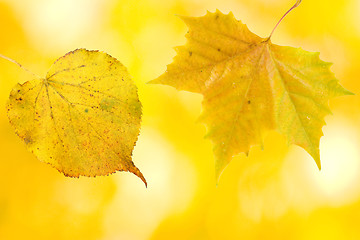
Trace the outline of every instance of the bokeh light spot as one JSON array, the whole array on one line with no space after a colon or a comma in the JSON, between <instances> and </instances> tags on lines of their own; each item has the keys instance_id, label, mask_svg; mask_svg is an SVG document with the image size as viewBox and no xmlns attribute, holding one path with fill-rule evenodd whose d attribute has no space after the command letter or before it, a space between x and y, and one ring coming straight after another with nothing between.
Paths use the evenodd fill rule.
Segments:
<instances>
[{"instance_id":1,"label":"bokeh light spot","mask_svg":"<svg viewBox=\"0 0 360 240\"><path fill-rule=\"evenodd\" d=\"M321 144L321 154L322 170L318 172L313 171L313 180L320 191L324 194L331 205L342 205L357 199L360 191L355 189L358 179L360 163L359 141L355 130L354 132L355 126L352 126L345 122L341 122L343 123L331 124L332 127L327 128L325 132L327 138L323 138Z\"/></svg>"}]
</instances>

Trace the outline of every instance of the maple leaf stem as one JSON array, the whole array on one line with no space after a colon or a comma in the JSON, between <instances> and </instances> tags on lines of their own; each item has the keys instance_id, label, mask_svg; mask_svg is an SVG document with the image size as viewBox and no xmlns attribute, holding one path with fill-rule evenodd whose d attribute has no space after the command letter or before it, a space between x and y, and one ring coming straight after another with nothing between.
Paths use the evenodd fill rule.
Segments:
<instances>
[{"instance_id":1,"label":"maple leaf stem","mask_svg":"<svg viewBox=\"0 0 360 240\"><path fill-rule=\"evenodd\" d=\"M8 57L1 54L0 53L0 57L6 60L16 64L17 65L24 70L37 78L41 78L40 76L32 72L26 68L21 64L14 60Z\"/></svg>"},{"instance_id":2,"label":"maple leaf stem","mask_svg":"<svg viewBox=\"0 0 360 240\"><path fill-rule=\"evenodd\" d=\"M271 38L274 32L283 19L295 8L299 6L302 0L297 0L297 2L286 12L278 22L272 31L269 37L267 38L269 39Z\"/></svg>"}]
</instances>

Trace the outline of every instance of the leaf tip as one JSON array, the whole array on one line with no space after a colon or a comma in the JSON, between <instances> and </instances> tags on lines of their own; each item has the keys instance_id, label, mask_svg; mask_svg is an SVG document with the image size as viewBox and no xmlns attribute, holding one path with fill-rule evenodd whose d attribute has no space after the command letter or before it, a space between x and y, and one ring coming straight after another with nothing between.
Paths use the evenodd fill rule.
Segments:
<instances>
[{"instance_id":1,"label":"leaf tip","mask_svg":"<svg viewBox=\"0 0 360 240\"><path fill-rule=\"evenodd\" d=\"M215 172L215 179L216 187L218 187L220 179L221 173L222 175L223 170L220 171L216 169Z\"/></svg>"},{"instance_id":2,"label":"leaf tip","mask_svg":"<svg viewBox=\"0 0 360 240\"><path fill-rule=\"evenodd\" d=\"M147 182L145 178L144 178L142 179L141 179L145 185L146 189L147 187Z\"/></svg>"},{"instance_id":3,"label":"leaf tip","mask_svg":"<svg viewBox=\"0 0 360 240\"><path fill-rule=\"evenodd\" d=\"M148 84L160 84L163 82L161 80L162 76L159 76L158 78L151 80L145 83Z\"/></svg>"},{"instance_id":4,"label":"leaf tip","mask_svg":"<svg viewBox=\"0 0 360 240\"><path fill-rule=\"evenodd\" d=\"M135 175L140 178L145 185L146 189L147 187L147 182L145 178L138 168L134 166L135 167L134 169L130 169L130 172L134 174Z\"/></svg>"},{"instance_id":5,"label":"leaf tip","mask_svg":"<svg viewBox=\"0 0 360 240\"><path fill-rule=\"evenodd\" d=\"M189 26L190 22L191 18L192 19L194 18L192 17L181 15L175 15L182 20L185 24Z\"/></svg>"},{"instance_id":6,"label":"leaf tip","mask_svg":"<svg viewBox=\"0 0 360 240\"><path fill-rule=\"evenodd\" d=\"M338 87L335 92L334 95L334 97L345 96L349 96L356 95L356 94L348 90L340 85L338 85Z\"/></svg>"},{"instance_id":7,"label":"leaf tip","mask_svg":"<svg viewBox=\"0 0 360 240\"><path fill-rule=\"evenodd\" d=\"M215 162L215 175L216 185L218 185L220 178L224 170L229 163L231 161L226 159L221 159L217 158Z\"/></svg>"},{"instance_id":8,"label":"leaf tip","mask_svg":"<svg viewBox=\"0 0 360 240\"><path fill-rule=\"evenodd\" d=\"M180 19L185 16L178 14L174 14L174 16L179 17Z\"/></svg>"},{"instance_id":9,"label":"leaf tip","mask_svg":"<svg viewBox=\"0 0 360 240\"><path fill-rule=\"evenodd\" d=\"M318 168L320 172L321 170L321 165L320 158L318 161L316 159L315 161Z\"/></svg>"},{"instance_id":10,"label":"leaf tip","mask_svg":"<svg viewBox=\"0 0 360 240\"><path fill-rule=\"evenodd\" d=\"M320 154L319 149L317 149L316 153L311 154L311 155L313 158L319 170L320 171L321 171L321 167Z\"/></svg>"},{"instance_id":11,"label":"leaf tip","mask_svg":"<svg viewBox=\"0 0 360 240\"><path fill-rule=\"evenodd\" d=\"M353 95L357 95L356 94L346 89L344 89L344 95L351 95L349 96Z\"/></svg>"},{"instance_id":12,"label":"leaf tip","mask_svg":"<svg viewBox=\"0 0 360 240\"><path fill-rule=\"evenodd\" d=\"M148 84L158 84L157 79L152 79L154 80L151 80L145 83Z\"/></svg>"}]
</instances>

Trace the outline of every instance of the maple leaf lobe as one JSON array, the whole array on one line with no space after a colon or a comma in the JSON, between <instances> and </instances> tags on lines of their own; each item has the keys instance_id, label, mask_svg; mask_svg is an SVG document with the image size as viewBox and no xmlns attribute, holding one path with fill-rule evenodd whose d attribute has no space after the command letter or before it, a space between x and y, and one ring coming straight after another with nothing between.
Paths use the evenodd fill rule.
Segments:
<instances>
[{"instance_id":1,"label":"maple leaf lobe","mask_svg":"<svg viewBox=\"0 0 360 240\"><path fill-rule=\"evenodd\" d=\"M234 155L241 153L248 153L252 145L263 145L263 140L267 132L271 130L276 130L286 137L287 141L302 147L312 156L320 170L319 142L322 135L322 127L325 123L324 118L329 113L328 100L333 97L352 94L339 84L330 69L331 64L321 61L318 53L311 53L298 48L279 46L271 43L270 38L262 38L251 32L242 22L235 19L232 13L225 15L218 10L214 13L208 12L204 17L181 17L189 28L186 45L176 48L177 55L164 74L149 83L158 83L172 86L179 89L203 94L203 112L200 119L207 127L208 131L206 135L214 144L215 164L217 180Z\"/></svg>"}]
</instances>

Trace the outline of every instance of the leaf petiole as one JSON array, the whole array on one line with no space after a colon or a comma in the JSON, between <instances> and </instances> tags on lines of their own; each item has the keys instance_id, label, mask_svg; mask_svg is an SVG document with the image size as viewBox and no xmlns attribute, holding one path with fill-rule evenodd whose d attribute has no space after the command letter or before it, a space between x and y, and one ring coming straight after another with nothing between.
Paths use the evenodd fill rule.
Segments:
<instances>
[{"instance_id":1,"label":"leaf petiole","mask_svg":"<svg viewBox=\"0 0 360 240\"><path fill-rule=\"evenodd\" d=\"M1 54L0 53L0 57L4 59L13 63L14 63L27 72L31 74L37 78L41 78L40 76L32 72L26 68L21 64L14 60Z\"/></svg>"},{"instance_id":2,"label":"leaf petiole","mask_svg":"<svg viewBox=\"0 0 360 240\"><path fill-rule=\"evenodd\" d=\"M297 0L297 2L286 12L278 22L272 31L269 37L267 38L269 39L271 38L274 32L282 20L295 8L299 6L302 1L303 0Z\"/></svg>"}]
</instances>

